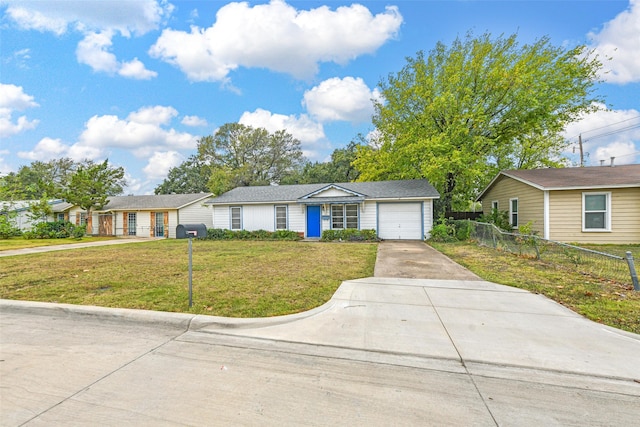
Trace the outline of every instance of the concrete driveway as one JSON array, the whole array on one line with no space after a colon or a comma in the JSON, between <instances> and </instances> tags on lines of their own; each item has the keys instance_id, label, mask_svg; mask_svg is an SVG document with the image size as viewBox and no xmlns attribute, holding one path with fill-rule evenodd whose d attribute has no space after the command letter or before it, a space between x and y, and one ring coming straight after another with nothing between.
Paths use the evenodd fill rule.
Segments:
<instances>
[{"instance_id":1,"label":"concrete driveway","mask_svg":"<svg viewBox=\"0 0 640 427\"><path fill-rule=\"evenodd\" d=\"M180 314L8 301L0 302L0 421L1 425L329 425L581 425L637 425L640 418L640 336L596 324L539 295L483 281L472 275L465 278L406 278L408 264L432 266L435 273L468 274L420 242L382 242L375 277L344 282L329 303L310 312L270 319L233 319ZM382 267L395 255L399 260L395 266Z\"/></svg>"}]
</instances>

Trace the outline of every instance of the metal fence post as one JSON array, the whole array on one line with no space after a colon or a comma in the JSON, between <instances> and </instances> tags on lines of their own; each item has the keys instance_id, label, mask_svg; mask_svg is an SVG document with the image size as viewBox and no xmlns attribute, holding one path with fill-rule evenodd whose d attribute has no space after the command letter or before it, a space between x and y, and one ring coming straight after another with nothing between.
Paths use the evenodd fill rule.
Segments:
<instances>
[{"instance_id":1,"label":"metal fence post","mask_svg":"<svg viewBox=\"0 0 640 427\"><path fill-rule=\"evenodd\" d=\"M631 277L635 292L636 291L640 291L640 285L634 264L634 260L631 252L627 250L626 255L626 260L629 267Z\"/></svg>"}]
</instances>

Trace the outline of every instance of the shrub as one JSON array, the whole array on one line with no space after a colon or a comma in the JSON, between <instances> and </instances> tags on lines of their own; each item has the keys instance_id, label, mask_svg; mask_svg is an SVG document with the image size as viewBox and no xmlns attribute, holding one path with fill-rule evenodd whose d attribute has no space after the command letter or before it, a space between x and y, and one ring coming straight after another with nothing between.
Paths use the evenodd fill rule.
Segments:
<instances>
[{"instance_id":1,"label":"shrub","mask_svg":"<svg viewBox=\"0 0 640 427\"><path fill-rule=\"evenodd\" d=\"M376 231L372 229L366 229L362 230L354 229L343 229L339 230L324 230L322 233L321 241L347 241L351 242L364 241L370 242L379 241Z\"/></svg>"},{"instance_id":2,"label":"shrub","mask_svg":"<svg viewBox=\"0 0 640 427\"><path fill-rule=\"evenodd\" d=\"M74 237L75 238L80 238L84 236L86 232L85 226L76 226L67 221L57 221L53 222L42 222L35 224L32 230L23 233L23 237L26 239L53 239Z\"/></svg>"},{"instance_id":3,"label":"shrub","mask_svg":"<svg viewBox=\"0 0 640 427\"><path fill-rule=\"evenodd\" d=\"M16 226L14 221L9 216L4 214L0 214L0 239L7 239L11 237L19 236L21 234L21 230Z\"/></svg>"},{"instance_id":4,"label":"shrub","mask_svg":"<svg viewBox=\"0 0 640 427\"><path fill-rule=\"evenodd\" d=\"M461 241L465 241L470 239L471 233L473 229L473 225L471 221L467 220L461 221L454 221L455 231L455 236L457 240Z\"/></svg>"},{"instance_id":5,"label":"shrub","mask_svg":"<svg viewBox=\"0 0 640 427\"><path fill-rule=\"evenodd\" d=\"M443 216L441 216L436 223L432 228L430 235L430 240L437 242L451 242L456 240L456 230L454 225L448 220Z\"/></svg>"},{"instance_id":6,"label":"shrub","mask_svg":"<svg viewBox=\"0 0 640 427\"><path fill-rule=\"evenodd\" d=\"M477 221L487 223L493 224L497 227L504 231L511 232L513 231L513 228L509 221L509 213L506 211L500 211L494 208L490 214L483 214Z\"/></svg>"},{"instance_id":7,"label":"shrub","mask_svg":"<svg viewBox=\"0 0 640 427\"><path fill-rule=\"evenodd\" d=\"M212 240L300 240L300 237L297 232L288 230L280 230L273 232L265 230L253 230L255 231L241 230L236 231L225 229L215 229L211 228L207 230L207 239Z\"/></svg>"}]
</instances>

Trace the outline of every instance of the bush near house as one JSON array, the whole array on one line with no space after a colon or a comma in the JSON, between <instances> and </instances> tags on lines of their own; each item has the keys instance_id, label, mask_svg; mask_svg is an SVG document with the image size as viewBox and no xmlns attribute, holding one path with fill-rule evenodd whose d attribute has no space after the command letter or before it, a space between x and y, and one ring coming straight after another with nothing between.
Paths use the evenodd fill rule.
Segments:
<instances>
[{"instance_id":1,"label":"bush near house","mask_svg":"<svg viewBox=\"0 0 640 427\"><path fill-rule=\"evenodd\" d=\"M73 237L74 238L82 238L86 233L86 226L77 226L67 221L57 221L55 222L42 222L35 224L32 230L23 232L23 237L26 239L57 239Z\"/></svg>"},{"instance_id":2,"label":"bush near house","mask_svg":"<svg viewBox=\"0 0 640 427\"><path fill-rule=\"evenodd\" d=\"M321 241L341 241L356 242L360 241L365 242L375 242L380 240L377 236L376 230L370 229L366 229L362 230L354 229L340 229L336 230L324 230L322 233Z\"/></svg>"},{"instance_id":3,"label":"bush near house","mask_svg":"<svg viewBox=\"0 0 640 427\"><path fill-rule=\"evenodd\" d=\"M13 220L9 215L5 214L0 214L0 239L8 239L11 237L19 236L21 234L21 230L18 228Z\"/></svg>"},{"instance_id":4,"label":"bush near house","mask_svg":"<svg viewBox=\"0 0 640 427\"><path fill-rule=\"evenodd\" d=\"M241 230L236 231L225 229L208 229L206 240L284 240L291 241L300 240L301 238L297 232L288 230L278 230L274 232L263 230L253 230L255 231Z\"/></svg>"}]
</instances>

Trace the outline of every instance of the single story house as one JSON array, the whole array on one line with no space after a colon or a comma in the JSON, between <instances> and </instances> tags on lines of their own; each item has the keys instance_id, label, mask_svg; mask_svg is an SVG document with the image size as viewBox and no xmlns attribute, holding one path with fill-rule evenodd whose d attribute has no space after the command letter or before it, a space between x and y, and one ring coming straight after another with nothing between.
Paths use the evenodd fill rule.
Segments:
<instances>
[{"instance_id":1,"label":"single story house","mask_svg":"<svg viewBox=\"0 0 640 427\"><path fill-rule=\"evenodd\" d=\"M18 228L23 231L28 231L32 229L34 220L30 217L30 210L31 206L40 202L37 200L21 200L19 201L11 201L4 202L0 201L0 214L13 214L13 221ZM52 207L53 214L42 219L45 221L50 221L65 220L65 211L73 206L61 199L48 200L48 203Z\"/></svg>"},{"instance_id":2,"label":"single story house","mask_svg":"<svg viewBox=\"0 0 640 427\"><path fill-rule=\"evenodd\" d=\"M212 226L210 208L203 203L211 197L213 193L198 193L194 194L184 194L125 196L114 196L109 198L108 202L102 209L93 211L90 219L86 217L86 212L76 205L66 211L66 219L77 225L87 224L87 233L92 235L111 236L162 237L175 238L176 229L179 224L204 223L208 228Z\"/></svg>"},{"instance_id":3,"label":"single story house","mask_svg":"<svg viewBox=\"0 0 640 427\"><path fill-rule=\"evenodd\" d=\"M541 237L562 242L619 244L640 243L640 164L630 165L565 168L553 168L529 170L507 170L500 172L482 192L478 198L482 203L484 213L488 214L494 209L508 211L510 222L514 228L530 222Z\"/></svg>"},{"instance_id":4,"label":"single story house","mask_svg":"<svg viewBox=\"0 0 640 427\"><path fill-rule=\"evenodd\" d=\"M374 229L381 239L401 239L422 240L428 237L433 223L433 200L439 198L439 194L427 180L398 180L391 181L259 186L236 188L208 201L213 208L213 227L232 230L292 230L307 238L321 238L322 231L333 229Z\"/></svg>"}]
</instances>

